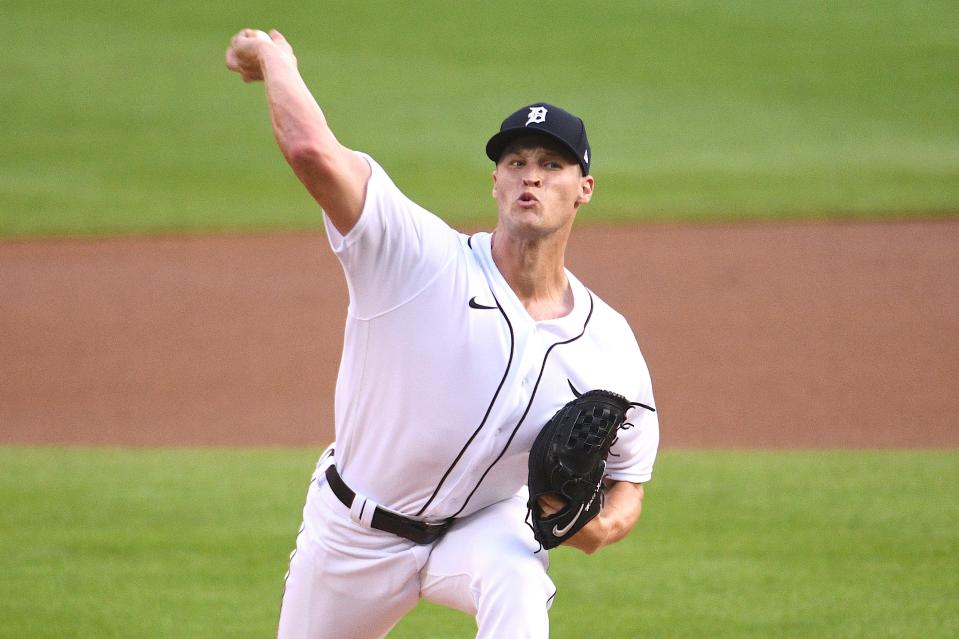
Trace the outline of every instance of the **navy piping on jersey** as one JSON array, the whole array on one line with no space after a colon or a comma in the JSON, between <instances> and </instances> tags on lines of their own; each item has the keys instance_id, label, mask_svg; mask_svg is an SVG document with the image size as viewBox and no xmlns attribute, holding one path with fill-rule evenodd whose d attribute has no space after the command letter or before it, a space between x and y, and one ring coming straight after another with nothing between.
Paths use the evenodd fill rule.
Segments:
<instances>
[{"instance_id":1,"label":"navy piping on jersey","mask_svg":"<svg viewBox=\"0 0 959 639\"><path fill-rule=\"evenodd\" d=\"M495 295L493 295L494 303L506 322L510 335L510 353L503 376L489 404L483 419L453 461L441 479L430 497L420 510L415 515L420 516L436 497L440 489L454 468L458 463L477 436L484 427L488 418L508 376L513 359L515 347L515 340L514 331L507 315Z\"/></svg>"},{"instance_id":2,"label":"navy piping on jersey","mask_svg":"<svg viewBox=\"0 0 959 639\"><path fill-rule=\"evenodd\" d=\"M462 512L485 478L496 464L504 456L515 436L528 414L530 410L543 375L549 355L556 346L568 344L580 339L585 333L593 312L594 306L592 294L588 291L590 303L590 307L581 332L574 337L568 340L552 344L547 350L544 356L541 368L526 408L523 414L517 423L503 449L482 475L476 485L464 501L460 508L452 517L456 517Z\"/></svg>"}]
</instances>

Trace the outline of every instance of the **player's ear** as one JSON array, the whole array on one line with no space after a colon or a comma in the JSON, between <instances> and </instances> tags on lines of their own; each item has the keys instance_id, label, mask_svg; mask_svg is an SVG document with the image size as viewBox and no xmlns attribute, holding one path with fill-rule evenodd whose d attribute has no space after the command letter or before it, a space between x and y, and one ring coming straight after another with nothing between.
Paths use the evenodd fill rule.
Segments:
<instances>
[{"instance_id":1,"label":"player's ear","mask_svg":"<svg viewBox=\"0 0 959 639\"><path fill-rule=\"evenodd\" d=\"M581 178L581 188L579 196L577 199L577 204L584 204L590 201L594 190L595 182L593 176L588 175Z\"/></svg>"},{"instance_id":2,"label":"player's ear","mask_svg":"<svg viewBox=\"0 0 959 639\"><path fill-rule=\"evenodd\" d=\"M492 175L492 194L495 199L496 194L497 172L495 168L494 169L491 175Z\"/></svg>"}]
</instances>

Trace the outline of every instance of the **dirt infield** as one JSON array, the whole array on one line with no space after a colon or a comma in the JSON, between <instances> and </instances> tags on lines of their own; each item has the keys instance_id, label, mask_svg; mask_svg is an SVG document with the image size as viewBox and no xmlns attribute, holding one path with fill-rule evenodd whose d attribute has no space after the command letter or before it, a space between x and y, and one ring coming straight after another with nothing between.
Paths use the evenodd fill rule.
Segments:
<instances>
[{"instance_id":1,"label":"dirt infield","mask_svg":"<svg viewBox=\"0 0 959 639\"><path fill-rule=\"evenodd\" d=\"M959 219L914 222L576 229L567 264L584 282L630 319L652 370L665 447L825 448L842 447L958 447L959 435ZM319 445L331 438L332 398L347 297L339 267L319 234L25 242L0 242L0 443L62 443L147 445Z\"/></svg>"}]
</instances>

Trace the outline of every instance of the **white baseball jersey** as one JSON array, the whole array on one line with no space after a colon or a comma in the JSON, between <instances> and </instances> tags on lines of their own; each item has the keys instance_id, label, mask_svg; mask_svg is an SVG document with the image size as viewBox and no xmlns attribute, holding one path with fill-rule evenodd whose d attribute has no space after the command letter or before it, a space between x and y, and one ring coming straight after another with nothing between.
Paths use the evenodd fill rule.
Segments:
<instances>
[{"instance_id":1,"label":"white baseball jersey","mask_svg":"<svg viewBox=\"0 0 959 639\"><path fill-rule=\"evenodd\" d=\"M574 298L573 312L561 318L534 322L494 264L489 233L462 235L403 195L376 162L365 155L372 169L362 216L345 237L326 220L329 242L344 268L350 296L343 351L335 398L336 466L347 485L372 501L405 515L432 520L467 514L514 495L526 482L528 451L540 428L578 392L604 388L649 406L654 405L648 370L628 323L567 271ZM608 460L610 478L642 483L650 479L659 439L657 413L640 407L629 412L630 428L621 431Z\"/></svg>"}]
</instances>

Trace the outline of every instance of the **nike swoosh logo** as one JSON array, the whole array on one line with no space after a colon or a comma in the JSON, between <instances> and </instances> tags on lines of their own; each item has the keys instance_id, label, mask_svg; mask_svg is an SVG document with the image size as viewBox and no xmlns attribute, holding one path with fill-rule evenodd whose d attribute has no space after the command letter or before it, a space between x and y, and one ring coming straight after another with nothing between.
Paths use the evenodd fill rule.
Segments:
<instances>
[{"instance_id":1,"label":"nike swoosh logo","mask_svg":"<svg viewBox=\"0 0 959 639\"><path fill-rule=\"evenodd\" d=\"M561 537L567 533L574 525L578 520L584 509L584 505L581 504L579 510L569 524L561 529L555 524L551 532L557 537Z\"/></svg>"},{"instance_id":2,"label":"nike swoosh logo","mask_svg":"<svg viewBox=\"0 0 959 639\"><path fill-rule=\"evenodd\" d=\"M492 310L498 308L495 306L489 306L481 304L476 301L476 297L474 296L469 300L468 304L471 308L485 310Z\"/></svg>"}]
</instances>

